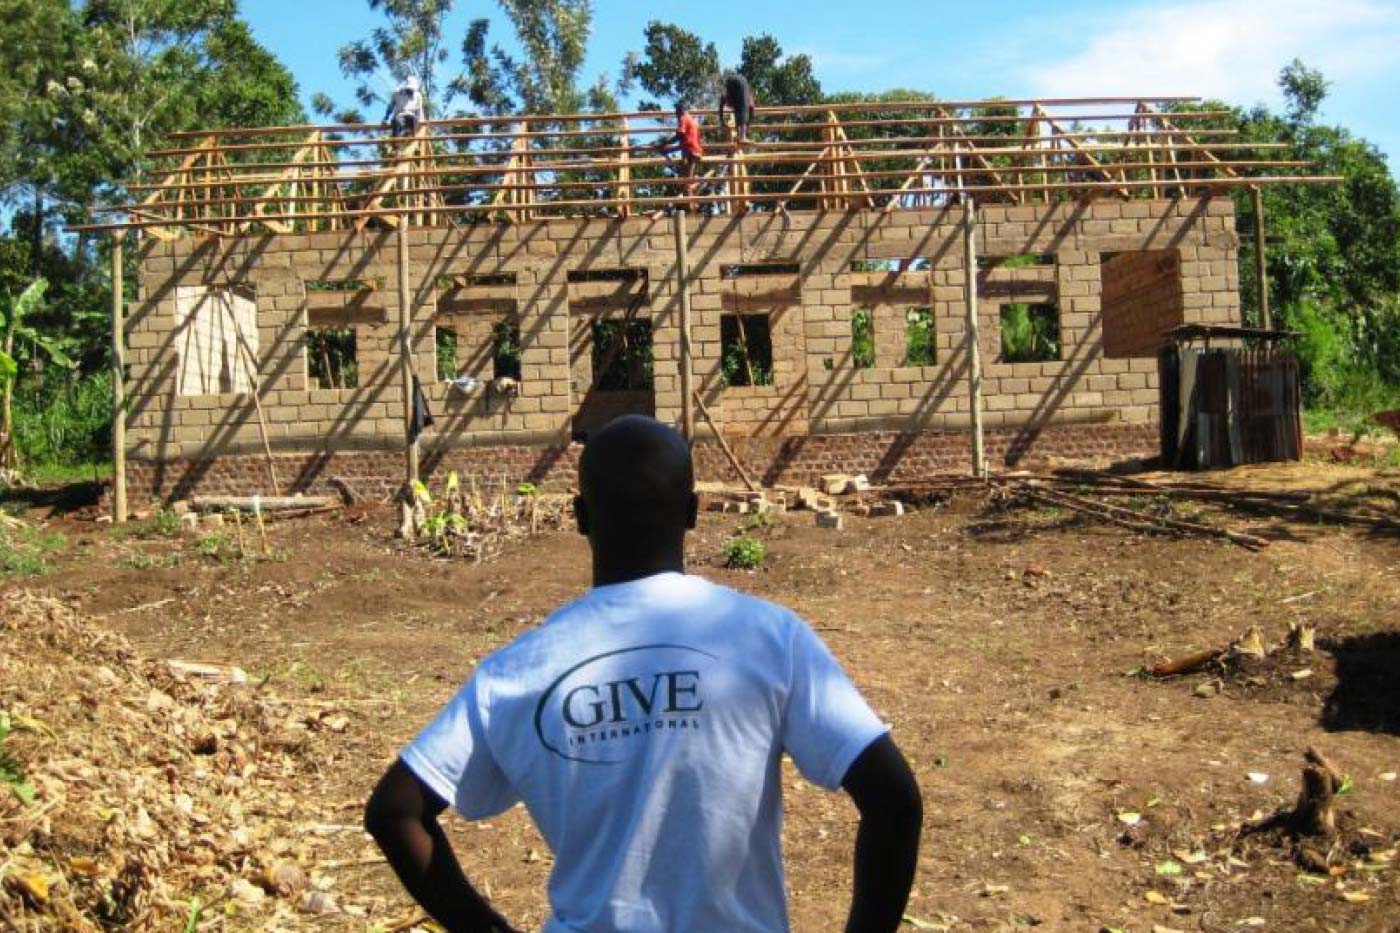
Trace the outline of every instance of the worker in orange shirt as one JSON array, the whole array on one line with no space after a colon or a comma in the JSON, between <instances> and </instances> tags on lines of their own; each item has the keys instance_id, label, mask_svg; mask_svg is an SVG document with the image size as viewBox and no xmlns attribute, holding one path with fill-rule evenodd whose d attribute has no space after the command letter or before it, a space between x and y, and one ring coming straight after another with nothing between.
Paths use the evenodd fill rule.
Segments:
<instances>
[{"instance_id":1,"label":"worker in orange shirt","mask_svg":"<svg viewBox=\"0 0 1400 933\"><path fill-rule=\"evenodd\" d=\"M677 130L673 136L657 144L656 148L664 154L680 151L682 159L682 172L686 181L683 187L685 199L681 208L688 210L691 206L695 185L694 180L703 158L704 151L699 124L689 110L685 102L678 102L675 107L677 122Z\"/></svg>"}]
</instances>

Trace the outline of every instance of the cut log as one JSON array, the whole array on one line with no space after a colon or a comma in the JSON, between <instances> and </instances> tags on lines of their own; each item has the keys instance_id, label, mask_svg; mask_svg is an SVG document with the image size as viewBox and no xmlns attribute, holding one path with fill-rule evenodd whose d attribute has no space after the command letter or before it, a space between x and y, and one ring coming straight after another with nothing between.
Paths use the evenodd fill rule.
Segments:
<instances>
[{"instance_id":1,"label":"cut log","mask_svg":"<svg viewBox=\"0 0 1400 933\"><path fill-rule=\"evenodd\" d=\"M234 511L249 512L268 512L315 509L330 509L339 505L339 498L334 496L302 496L280 497L245 496L201 496L190 499L190 508L196 512Z\"/></svg>"},{"instance_id":2,"label":"cut log","mask_svg":"<svg viewBox=\"0 0 1400 933\"><path fill-rule=\"evenodd\" d=\"M1210 649L1191 654L1174 661L1170 660L1159 663L1150 668L1150 672L1153 676L1160 677L1176 676L1193 672L1222 657L1228 649Z\"/></svg>"}]
</instances>

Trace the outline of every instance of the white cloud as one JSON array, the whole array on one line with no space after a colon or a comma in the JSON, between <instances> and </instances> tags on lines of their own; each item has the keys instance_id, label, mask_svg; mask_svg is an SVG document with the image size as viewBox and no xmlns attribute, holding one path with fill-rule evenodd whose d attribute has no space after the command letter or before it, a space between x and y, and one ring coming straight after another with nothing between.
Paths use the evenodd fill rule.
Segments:
<instances>
[{"instance_id":1,"label":"white cloud","mask_svg":"<svg viewBox=\"0 0 1400 933\"><path fill-rule=\"evenodd\" d=\"M1278 102L1276 79L1281 68L1297 56L1335 81L1384 77L1393 92L1400 81L1395 49L1400 46L1400 4L1367 0L1187 0L1166 5L1124 7L1116 17L1102 14L1065 24L1057 43L1029 36L1017 48L1023 76L1032 91L1042 96L1197 95L1239 103ZM1050 60L1032 50L1037 46L1060 53Z\"/></svg>"}]
</instances>

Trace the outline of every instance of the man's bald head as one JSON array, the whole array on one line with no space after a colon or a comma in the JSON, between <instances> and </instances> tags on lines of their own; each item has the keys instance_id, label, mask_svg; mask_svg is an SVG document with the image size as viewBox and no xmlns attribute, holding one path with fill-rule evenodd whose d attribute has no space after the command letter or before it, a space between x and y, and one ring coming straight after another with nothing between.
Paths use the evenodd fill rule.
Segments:
<instances>
[{"instance_id":1,"label":"man's bald head","mask_svg":"<svg viewBox=\"0 0 1400 933\"><path fill-rule=\"evenodd\" d=\"M580 496L576 502L580 531L589 536L595 548L615 552L619 558L626 559L629 551L679 545L687 529L694 527L697 507L690 447L678 432L648 416L630 415L617 418L588 439L580 461Z\"/></svg>"}]
</instances>

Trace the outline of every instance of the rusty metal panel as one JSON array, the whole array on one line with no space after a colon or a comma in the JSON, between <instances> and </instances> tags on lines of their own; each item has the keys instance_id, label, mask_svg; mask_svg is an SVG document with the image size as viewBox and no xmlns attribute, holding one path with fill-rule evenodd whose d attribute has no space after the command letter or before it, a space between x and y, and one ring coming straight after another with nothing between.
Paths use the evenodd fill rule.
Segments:
<instances>
[{"instance_id":1,"label":"rusty metal panel","mask_svg":"<svg viewBox=\"0 0 1400 933\"><path fill-rule=\"evenodd\" d=\"M1167 347L1159 355L1161 378L1162 455L1164 464L1180 468L1205 469L1251 463L1301 459L1302 444L1299 367L1295 355L1279 349Z\"/></svg>"}]
</instances>

